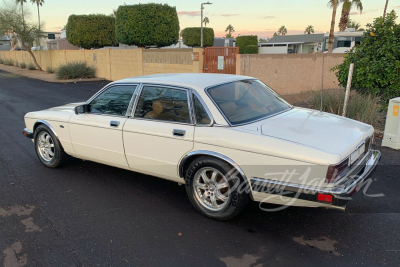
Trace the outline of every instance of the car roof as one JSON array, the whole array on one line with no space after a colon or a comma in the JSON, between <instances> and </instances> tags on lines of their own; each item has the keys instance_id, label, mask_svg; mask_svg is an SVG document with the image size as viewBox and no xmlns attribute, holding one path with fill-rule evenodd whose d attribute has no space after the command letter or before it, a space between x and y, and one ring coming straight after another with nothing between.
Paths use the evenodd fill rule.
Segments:
<instances>
[{"instance_id":1,"label":"car roof","mask_svg":"<svg viewBox=\"0 0 400 267\"><path fill-rule=\"evenodd\" d=\"M167 74L156 74L152 75L140 76L129 78L117 81L117 83L149 83L160 84L173 85L183 87L188 87L196 90L201 91L208 87L224 83L232 82L240 80L249 79L256 79L248 76L235 75L227 74L203 73L169 73Z\"/></svg>"}]
</instances>

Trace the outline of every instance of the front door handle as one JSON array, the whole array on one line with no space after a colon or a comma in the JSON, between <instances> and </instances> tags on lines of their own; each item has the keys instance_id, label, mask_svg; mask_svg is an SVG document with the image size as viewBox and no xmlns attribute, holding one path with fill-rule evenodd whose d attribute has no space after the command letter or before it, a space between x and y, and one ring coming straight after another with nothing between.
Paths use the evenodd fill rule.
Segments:
<instances>
[{"instance_id":1,"label":"front door handle","mask_svg":"<svg viewBox=\"0 0 400 267\"><path fill-rule=\"evenodd\" d=\"M173 131L173 135L175 136L184 137L186 132L186 130L174 129Z\"/></svg>"},{"instance_id":2,"label":"front door handle","mask_svg":"<svg viewBox=\"0 0 400 267\"><path fill-rule=\"evenodd\" d=\"M119 121L111 121L110 123L110 127L118 127L120 123Z\"/></svg>"}]
</instances>

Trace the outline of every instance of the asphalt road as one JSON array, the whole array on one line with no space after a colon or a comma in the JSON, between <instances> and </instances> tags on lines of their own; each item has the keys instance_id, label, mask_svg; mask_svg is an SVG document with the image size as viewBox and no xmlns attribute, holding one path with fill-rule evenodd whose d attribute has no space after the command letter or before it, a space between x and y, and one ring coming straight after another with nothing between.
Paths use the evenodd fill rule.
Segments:
<instances>
[{"instance_id":1,"label":"asphalt road","mask_svg":"<svg viewBox=\"0 0 400 267\"><path fill-rule=\"evenodd\" d=\"M271 213L260 210L257 203L251 203L243 214L227 222L212 221L195 212L188 199L184 187L172 182L91 162L74 159L67 166L57 169L48 169L41 164L36 156L32 142L21 135L24 127L23 117L25 113L71 102L84 101L105 85L105 82L66 84L53 84L0 72L0 262L7 266L312 266L400 266L400 170L399 166L400 152L382 148L383 157L373 177L374 181L368 190L369 194L384 193L384 197L372 198L359 193L349 205L347 213L331 210L294 207Z\"/></svg>"}]
</instances>

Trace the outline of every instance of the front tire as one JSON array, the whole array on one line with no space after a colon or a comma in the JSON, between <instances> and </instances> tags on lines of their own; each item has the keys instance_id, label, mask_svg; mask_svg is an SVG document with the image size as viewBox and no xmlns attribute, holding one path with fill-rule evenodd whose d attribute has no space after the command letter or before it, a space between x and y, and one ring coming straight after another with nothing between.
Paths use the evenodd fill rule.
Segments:
<instances>
[{"instance_id":1,"label":"front tire","mask_svg":"<svg viewBox=\"0 0 400 267\"><path fill-rule=\"evenodd\" d=\"M186 189L190 200L194 207L203 215L218 220L228 220L236 216L244 210L249 200L249 195L246 191L246 181L235 170L232 166L221 160L211 157L200 157L190 164L186 173L185 179Z\"/></svg>"},{"instance_id":2,"label":"front tire","mask_svg":"<svg viewBox=\"0 0 400 267\"><path fill-rule=\"evenodd\" d=\"M34 138L34 142L36 153L41 162L47 167L51 168L55 168L61 166L67 162L69 158L68 154L65 153L58 139L50 129L45 125L41 124L35 129Z\"/></svg>"}]
</instances>

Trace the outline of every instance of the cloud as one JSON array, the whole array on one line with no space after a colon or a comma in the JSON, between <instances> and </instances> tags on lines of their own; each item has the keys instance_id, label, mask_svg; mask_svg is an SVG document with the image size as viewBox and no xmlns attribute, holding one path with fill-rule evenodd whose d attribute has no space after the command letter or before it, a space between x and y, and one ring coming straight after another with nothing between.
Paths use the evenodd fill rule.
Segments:
<instances>
[{"instance_id":1,"label":"cloud","mask_svg":"<svg viewBox=\"0 0 400 267\"><path fill-rule=\"evenodd\" d=\"M358 15L360 13L356 12L353 12L349 13L349 15Z\"/></svg>"},{"instance_id":2,"label":"cloud","mask_svg":"<svg viewBox=\"0 0 400 267\"><path fill-rule=\"evenodd\" d=\"M393 8L400 8L400 4L399 6L393 6Z\"/></svg>"},{"instance_id":3,"label":"cloud","mask_svg":"<svg viewBox=\"0 0 400 267\"><path fill-rule=\"evenodd\" d=\"M362 14L370 13L371 12L375 12L380 10L382 9L372 9L374 10L369 10L364 12L363 10Z\"/></svg>"},{"instance_id":4,"label":"cloud","mask_svg":"<svg viewBox=\"0 0 400 267\"><path fill-rule=\"evenodd\" d=\"M221 16L225 17L236 16L240 14L221 14Z\"/></svg>"},{"instance_id":5,"label":"cloud","mask_svg":"<svg viewBox=\"0 0 400 267\"><path fill-rule=\"evenodd\" d=\"M263 19L274 19L277 17L273 16L267 16L263 17Z\"/></svg>"},{"instance_id":6,"label":"cloud","mask_svg":"<svg viewBox=\"0 0 400 267\"><path fill-rule=\"evenodd\" d=\"M178 15L194 17L196 16L200 16L200 11L180 11L176 13L178 14Z\"/></svg>"}]
</instances>

